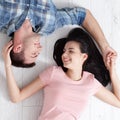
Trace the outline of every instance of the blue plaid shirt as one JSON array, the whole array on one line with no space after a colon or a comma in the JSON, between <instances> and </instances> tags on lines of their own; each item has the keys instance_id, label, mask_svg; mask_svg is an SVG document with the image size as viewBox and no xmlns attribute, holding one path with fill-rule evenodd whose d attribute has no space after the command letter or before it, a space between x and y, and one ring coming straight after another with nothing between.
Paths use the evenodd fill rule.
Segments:
<instances>
[{"instance_id":1,"label":"blue plaid shirt","mask_svg":"<svg viewBox=\"0 0 120 120\"><path fill-rule=\"evenodd\" d=\"M0 30L10 36L10 35L18 29L19 29L27 17L29 19L33 28L33 31L38 33L41 35L47 35L53 32L54 30L59 28L65 25L74 24L76 24L81 25L84 20L86 13L85 9L81 7L77 8L71 8L57 9L51 0L0 0Z\"/></svg>"}]
</instances>

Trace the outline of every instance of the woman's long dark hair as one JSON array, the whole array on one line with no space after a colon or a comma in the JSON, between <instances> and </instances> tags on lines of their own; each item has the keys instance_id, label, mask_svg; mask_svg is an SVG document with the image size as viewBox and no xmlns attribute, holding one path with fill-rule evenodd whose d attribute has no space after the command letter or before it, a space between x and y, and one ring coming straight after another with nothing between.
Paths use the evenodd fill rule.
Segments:
<instances>
[{"instance_id":1,"label":"woman's long dark hair","mask_svg":"<svg viewBox=\"0 0 120 120\"><path fill-rule=\"evenodd\" d=\"M57 41L54 46L54 48L53 57L57 64L57 65L62 67L65 72L67 71L67 68L64 67L62 61L61 57L63 53L64 45L65 47L66 42L71 41L75 41L79 43L81 52L84 53L88 54L88 59L84 62L83 67L83 71L87 71L92 73L96 76L94 77L105 86L109 83L110 79L109 72L105 66L102 56L99 51L94 42L93 41L93 40L87 32L80 28L74 28L74 29L70 31L67 37L68 38L64 38L57 40Z\"/></svg>"}]
</instances>

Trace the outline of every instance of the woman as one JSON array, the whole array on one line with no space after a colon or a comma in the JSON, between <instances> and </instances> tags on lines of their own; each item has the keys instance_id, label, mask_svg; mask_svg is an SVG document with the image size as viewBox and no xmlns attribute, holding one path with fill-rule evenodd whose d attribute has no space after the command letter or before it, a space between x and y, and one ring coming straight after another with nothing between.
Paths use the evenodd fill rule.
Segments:
<instances>
[{"instance_id":1,"label":"woman","mask_svg":"<svg viewBox=\"0 0 120 120\"><path fill-rule=\"evenodd\" d=\"M12 72L11 65L11 61L9 55L10 52L12 48L12 42L11 42L4 48L3 53L5 64L6 75L11 99L13 102L17 102L21 101L30 96L34 93L43 88L44 90L44 103L42 111L39 120L77 120L79 119L87 104L90 97L93 95L107 103L117 107L120 107L120 92L119 94L120 89L118 77L116 73L115 66L115 60L116 58L114 56L110 57L107 61L107 68L109 71L108 75L108 72L105 67L101 56L99 52L92 41L90 37L86 32L79 28L74 28L69 34L67 38L59 40L56 42L54 50L54 58L58 66L52 66L48 68L44 71L31 83L27 86L21 90L18 87L15 81L14 76ZM113 93L105 88L103 85L107 85L109 78L109 73L111 75L110 76L113 89ZM101 70L99 69L102 69L105 73L105 75L101 74ZM107 80L107 83L105 80L105 83L103 79Z\"/></svg>"}]
</instances>

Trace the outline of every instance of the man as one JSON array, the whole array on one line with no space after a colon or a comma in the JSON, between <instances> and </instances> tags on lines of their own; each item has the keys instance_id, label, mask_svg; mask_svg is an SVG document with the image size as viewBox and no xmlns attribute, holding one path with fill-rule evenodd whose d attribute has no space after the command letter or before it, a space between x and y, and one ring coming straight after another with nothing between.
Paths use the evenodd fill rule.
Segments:
<instances>
[{"instance_id":1,"label":"man","mask_svg":"<svg viewBox=\"0 0 120 120\"><path fill-rule=\"evenodd\" d=\"M40 52L42 47L41 46L39 40L41 36L50 34L51 33L57 29L66 25L74 24L82 26L91 34L98 44L102 52L104 60L109 59L109 56L114 55L116 55L116 53L109 45L100 27L95 19L90 12L90 11L84 8L78 7L80 8L68 8L58 9L56 8L51 0L34 0L36 1L30 0L10 0L12 1L6 0L1 0L0 3L0 30L6 33L10 36L14 36L12 38L13 44L13 48L10 55L11 56L12 64L19 67L31 67L35 65L35 61Z\"/></svg>"}]
</instances>

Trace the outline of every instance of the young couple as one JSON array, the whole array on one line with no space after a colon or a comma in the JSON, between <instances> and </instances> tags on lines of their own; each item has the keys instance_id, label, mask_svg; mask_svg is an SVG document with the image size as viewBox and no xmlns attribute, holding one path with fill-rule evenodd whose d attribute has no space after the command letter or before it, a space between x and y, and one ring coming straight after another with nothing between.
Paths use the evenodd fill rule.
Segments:
<instances>
[{"instance_id":1,"label":"young couple","mask_svg":"<svg viewBox=\"0 0 120 120\"><path fill-rule=\"evenodd\" d=\"M78 120L81 116L88 103L89 98L94 95L101 100L113 106L120 108L120 82L116 72L115 63L116 59L116 55L110 54L107 56L106 63L106 67L99 51L95 45L91 37L87 32L80 28L75 28L71 30L67 37L57 40L54 47L53 57L57 64L57 66L51 66L38 75L38 77L25 87L20 90L17 84L12 71L11 65L10 52L13 48L13 44L12 41L10 42L4 47L3 52L7 82L11 100L13 102L19 102L23 100L32 95L38 91L44 88L44 102L43 106L42 111L38 120ZM105 86L110 82L113 89L111 93Z\"/></svg>"},{"instance_id":2,"label":"young couple","mask_svg":"<svg viewBox=\"0 0 120 120\"><path fill-rule=\"evenodd\" d=\"M57 29L62 27L66 25L73 25L75 24L84 27L92 36L96 41L101 49L104 60L105 62L108 56L111 55L116 55L116 51L111 48L107 42L107 41L99 25L89 10L82 7L68 8L57 9L55 5L53 4L52 0L9 0L0 0L0 31L7 33L10 36L12 36L12 39L13 47L10 53L12 64L18 67L31 67L35 65L36 57L40 54L42 46L40 43L40 40L41 36L47 35L53 32Z\"/></svg>"}]
</instances>

